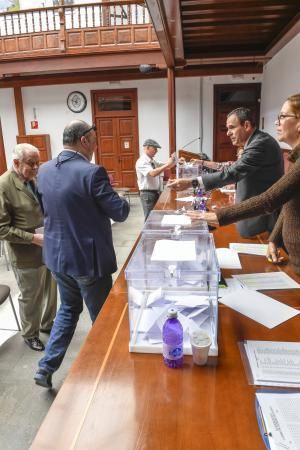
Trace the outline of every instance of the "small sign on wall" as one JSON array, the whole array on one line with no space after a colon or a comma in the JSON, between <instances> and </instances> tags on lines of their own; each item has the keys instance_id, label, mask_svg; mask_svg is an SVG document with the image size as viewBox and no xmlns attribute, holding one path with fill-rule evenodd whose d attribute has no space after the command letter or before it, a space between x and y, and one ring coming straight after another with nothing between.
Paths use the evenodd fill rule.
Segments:
<instances>
[{"instance_id":1,"label":"small sign on wall","mask_svg":"<svg viewBox=\"0 0 300 450\"><path fill-rule=\"evenodd\" d=\"M36 120L32 121L31 122L31 129L38 129L38 121Z\"/></svg>"},{"instance_id":2,"label":"small sign on wall","mask_svg":"<svg viewBox=\"0 0 300 450\"><path fill-rule=\"evenodd\" d=\"M125 149L129 149L130 147L130 142L128 141L124 141L124 147Z\"/></svg>"}]
</instances>

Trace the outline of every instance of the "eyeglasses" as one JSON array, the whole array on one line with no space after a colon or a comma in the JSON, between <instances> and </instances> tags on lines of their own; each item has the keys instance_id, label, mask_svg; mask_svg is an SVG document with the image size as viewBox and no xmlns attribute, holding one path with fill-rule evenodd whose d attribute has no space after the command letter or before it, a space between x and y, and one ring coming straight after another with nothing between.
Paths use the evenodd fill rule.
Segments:
<instances>
[{"instance_id":1,"label":"eyeglasses","mask_svg":"<svg viewBox=\"0 0 300 450\"><path fill-rule=\"evenodd\" d=\"M96 126L94 123L92 126L82 133L81 137L85 136L87 134L91 131L93 130L96 131Z\"/></svg>"},{"instance_id":2,"label":"eyeglasses","mask_svg":"<svg viewBox=\"0 0 300 450\"><path fill-rule=\"evenodd\" d=\"M277 116L277 120L280 125L281 120L289 117L294 118L298 118L298 116L297 115L289 114L280 114Z\"/></svg>"}]
</instances>

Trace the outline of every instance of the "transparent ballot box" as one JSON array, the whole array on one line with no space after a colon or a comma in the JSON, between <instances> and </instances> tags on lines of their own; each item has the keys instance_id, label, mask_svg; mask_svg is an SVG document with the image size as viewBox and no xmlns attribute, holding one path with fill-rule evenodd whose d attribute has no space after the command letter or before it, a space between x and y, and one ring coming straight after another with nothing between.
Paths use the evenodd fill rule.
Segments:
<instances>
[{"instance_id":1,"label":"transparent ballot box","mask_svg":"<svg viewBox=\"0 0 300 450\"><path fill-rule=\"evenodd\" d=\"M207 222L203 220L192 220L181 210L152 210L147 219L144 225L143 232L161 231L162 233L169 232L192 232L207 233L209 232Z\"/></svg>"},{"instance_id":2,"label":"transparent ballot box","mask_svg":"<svg viewBox=\"0 0 300 450\"><path fill-rule=\"evenodd\" d=\"M154 231L150 233L144 232L125 270L128 290L130 337L129 350L133 352L152 353L162 353L162 328L167 316L167 312L170 307L176 308L184 330L184 354L192 354L188 332L201 328L210 335L212 342L209 355L216 356L218 352L217 339L219 269L212 234L193 231L176 233L171 231L162 233Z\"/></svg>"},{"instance_id":3,"label":"transparent ballot box","mask_svg":"<svg viewBox=\"0 0 300 450\"><path fill-rule=\"evenodd\" d=\"M176 168L176 178L190 178L190 177L194 178L198 177L201 173L201 165L188 162L184 163L177 163Z\"/></svg>"}]
</instances>

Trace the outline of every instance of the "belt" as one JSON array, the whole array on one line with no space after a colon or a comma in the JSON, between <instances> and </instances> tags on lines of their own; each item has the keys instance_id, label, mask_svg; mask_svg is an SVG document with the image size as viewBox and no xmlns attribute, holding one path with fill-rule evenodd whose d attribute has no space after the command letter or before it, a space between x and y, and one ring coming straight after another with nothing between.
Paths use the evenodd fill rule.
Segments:
<instances>
[{"instance_id":1,"label":"belt","mask_svg":"<svg viewBox=\"0 0 300 450\"><path fill-rule=\"evenodd\" d=\"M144 190L140 190L140 192L151 192L157 193L161 192L157 190L143 189Z\"/></svg>"}]
</instances>

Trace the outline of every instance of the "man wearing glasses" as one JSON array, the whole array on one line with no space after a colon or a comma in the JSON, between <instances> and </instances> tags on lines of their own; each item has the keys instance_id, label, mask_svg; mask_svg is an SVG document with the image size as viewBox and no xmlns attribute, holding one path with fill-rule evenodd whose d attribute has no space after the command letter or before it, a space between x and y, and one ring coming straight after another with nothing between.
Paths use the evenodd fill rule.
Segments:
<instances>
[{"instance_id":1,"label":"man wearing glasses","mask_svg":"<svg viewBox=\"0 0 300 450\"><path fill-rule=\"evenodd\" d=\"M256 128L249 109L241 107L234 110L228 114L226 123L227 135L231 140L232 144L237 147L243 147L244 149L239 159L231 165L225 168L221 171L203 175L194 180L194 182L207 191L230 184L236 183L236 204L248 199L265 191L279 179L283 174L283 163L282 154L279 146L275 139L268 134ZM242 237L250 237L260 233L272 231L278 215L278 213L273 213L239 221L237 227ZM183 190L192 185L192 180L186 178L171 181L168 185L171 189L178 190Z\"/></svg>"},{"instance_id":2,"label":"man wearing glasses","mask_svg":"<svg viewBox=\"0 0 300 450\"><path fill-rule=\"evenodd\" d=\"M105 167L90 163L97 146L97 139L94 127L83 121L75 120L65 127L63 134L63 143L64 149L55 159L44 164L39 171L38 182L38 190L44 210L44 255L45 263L57 281L61 302L45 351L45 355L39 362L39 367L34 378L37 385L47 388L52 388L52 375L60 366L75 331L78 320L83 308L83 300L85 301L92 323L96 320L98 314L112 286L112 274L117 270L116 259L112 240L111 219L117 222L125 221L129 213L129 203L114 191L111 185Z\"/></svg>"},{"instance_id":3,"label":"man wearing glasses","mask_svg":"<svg viewBox=\"0 0 300 450\"><path fill-rule=\"evenodd\" d=\"M43 225L43 214L37 196L35 179L39 165L39 153L38 149L29 144L24 143L16 145L13 153L13 167L0 177L0 239L6 240L11 265L15 275L20 292L18 299L22 330L24 341L32 350L39 351L44 350L44 346L39 337L39 331L49 333L51 329L56 313L56 305L57 291L56 284L49 271L43 263L42 256L43 234L37 232L36 230Z\"/></svg>"}]
</instances>

